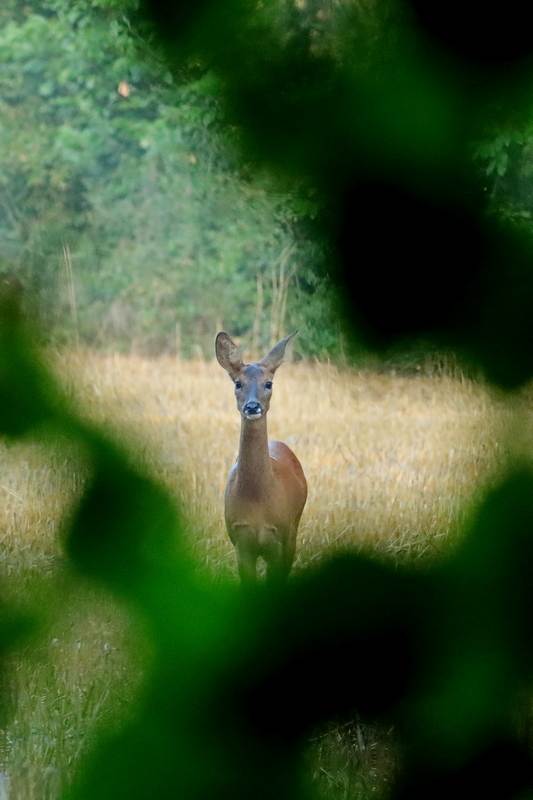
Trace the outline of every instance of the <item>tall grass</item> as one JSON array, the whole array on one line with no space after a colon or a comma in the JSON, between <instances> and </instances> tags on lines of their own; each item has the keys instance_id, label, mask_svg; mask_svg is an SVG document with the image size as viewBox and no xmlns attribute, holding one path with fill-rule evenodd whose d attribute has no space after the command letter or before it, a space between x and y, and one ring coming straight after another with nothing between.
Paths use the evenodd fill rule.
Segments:
<instances>
[{"instance_id":1,"label":"tall grass","mask_svg":"<svg viewBox=\"0 0 533 800\"><path fill-rule=\"evenodd\" d=\"M347 547L398 560L435 558L456 540L462 523L484 486L494 480L506 457L510 413L499 397L459 374L410 377L336 369L333 365L284 364L277 374L269 419L269 436L287 441L301 459L309 484L309 499L301 522L295 572ZM4 596L23 609L27 599L41 596L46 615L39 640L18 650L9 662L5 681L9 712L0 735L0 770L13 798L55 798L71 776L99 726L128 712L142 678L142 659L133 647L139 633L121 608L69 574L64 564L59 533L62 519L83 483L83 466L69 447L28 443L0 446L0 566ZM166 485L186 512L188 540L198 563L214 580L236 577L235 558L223 526L223 495L226 476L238 449L239 421L230 381L217 364L164 357L157 360L76 352L56 357L56 369L66 389L87 416L129 440L146 468ZM336 797L361 798L385 788L394 762L390 733L354 723L317 732L309 749L308 772L322 793L335 792Z\"/></svg>"}]
</instances>

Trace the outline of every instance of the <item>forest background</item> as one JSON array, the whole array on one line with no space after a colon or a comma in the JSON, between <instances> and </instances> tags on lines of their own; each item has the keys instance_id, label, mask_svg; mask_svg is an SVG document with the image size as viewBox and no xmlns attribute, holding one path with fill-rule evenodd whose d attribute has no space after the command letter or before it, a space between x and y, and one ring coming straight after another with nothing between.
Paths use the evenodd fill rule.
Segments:
<instances>
[{"instance_id":1,"label":"forest background","mask_svg":"<svg viewBox=\"0 0 533 800\"><path fill-rule=\"evenodd\" d=\"M185 356L211 355L214 332L224 326L256 352L293 328L302 332L295 349L300 356L339 359L345 350L328 273L327 244L312 232L320 201L315 189L264 170L243 156L240 128L226 119L219 81L207 64L183 60L179 73L172 74L150 36L135 21L137 0L4 0L0 9L0 270L16 274L29 291L33 309L51 343L147 354L170 352ZM472 155L484 175L492 209L526 226L532 226L533 115L501 122L472 147ZM353 0L278 0L271 9L288 37L304 31L313 48L335 48L341 7L354 5ZM358 3L366 40L383 36L387 3Z\"/></svg>"}]
</instances>

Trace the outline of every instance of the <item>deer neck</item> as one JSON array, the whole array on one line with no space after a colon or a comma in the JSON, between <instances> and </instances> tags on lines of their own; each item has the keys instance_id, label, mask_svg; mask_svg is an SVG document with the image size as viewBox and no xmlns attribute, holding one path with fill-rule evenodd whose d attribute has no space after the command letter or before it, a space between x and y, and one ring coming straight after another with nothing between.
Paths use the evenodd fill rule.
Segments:
<instances>
[{"instance_id":1,"label":"deer neck","mask_svg":"<svg viewBox=\"0 0 533 800\"><path fill-rule=\"evenodd\" d=\"M251 498L262 496L272 482L272 467L269 454L266 415L260 419L253 421L242 419L237 473L237 481L241 494Z\"/></svg>"}]
</instances>

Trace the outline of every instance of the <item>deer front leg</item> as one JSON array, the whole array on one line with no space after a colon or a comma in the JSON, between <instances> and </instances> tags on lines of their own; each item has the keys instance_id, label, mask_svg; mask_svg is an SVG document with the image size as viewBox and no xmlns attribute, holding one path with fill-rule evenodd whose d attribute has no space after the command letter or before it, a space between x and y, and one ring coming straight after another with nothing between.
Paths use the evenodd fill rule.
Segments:
<instances>
[{"instance_id":1,"label":"deer front leg","mask_svg":"<svg viewBox=\"0 0 533 800\"><path fill-rule=\"evenodd\" d=\"M294 556L294 548L291 553L287 553L287 544L282 535L280 538L279 533L277 539L265 554L265 559L267 566L266 579L269 584L282 584L286 582L290 573Z\"/></svg>"},{"instance_id":2,"label":"deer front leg","mask_svg":"<svg viewBox=\"0 0 533 800\"><path fill-rule=\"evenodd\" d=\"M297 529L295 528L288 532L284 543L283 554L284 561L287 574L291 571L293 563L295 558Z\"/></svg>"},{"instance_id":3,"label":"deer front leg","mask_svg":"<svg viewBox=\"0 0 533 800\"><path fill-rule=\"evenodd\" d=\"M237 557L238 571L242 584L251 584L256 582L257 578L257 548L256 537L250 526L246 523L234 523L229 530L230 538L234 545Z\"/></svg>"},{"instance_id":4,"label":"deer front leg","mask_svg":"<svg viewBox=\"0 0 533 800\"><path fill-rule=\"evenodd\" d=\"M257 578L257 557L247 546L236 546L237 559L239 576L243 585L255 583Z\"/></svg>"},{"instance_id":5,"label":"deer front leg","mask_svg":"<svg viewBox=\"0 0 533 800\"><path fill-rule=\"evenodd\" d=\"M287 581L291 567L283 558L267 560L266 580L269 585L278 585L283 584Z\"/></svg>"},{"instance_id":6,"label":"deer front leg","mask_svg":"<svg viewBox=\"0 0 533 800\"><path fill-rule=\"evenodd\" d=\"M295 556L296 534L294 531L285 531L281 537L281 541L278 541L279 547L273 550L267 559L267 579L269 583L283 583L287 580L291 570Z\"/></svg>"}]
</instances>

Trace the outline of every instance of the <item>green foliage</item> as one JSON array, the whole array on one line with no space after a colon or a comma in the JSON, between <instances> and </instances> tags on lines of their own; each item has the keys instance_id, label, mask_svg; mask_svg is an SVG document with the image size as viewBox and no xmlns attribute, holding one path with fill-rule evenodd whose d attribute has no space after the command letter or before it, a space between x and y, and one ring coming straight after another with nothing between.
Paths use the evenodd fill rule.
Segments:
<instances>
[{"instance_id":1,"label":"green foliage","mask_svg":"<svg viewBox=\"0 0 533 800\"><path fill-rule=\"evenodd\" d=\"M250 165L238 163L235 153L240 131L225 120L220 105L219 79L202 69L176 83L156 52L133 31L124 12L134 13L137 3L120 0L94 0L90 3L38 0L18 10L8 5L0 11L2 67L0 78L0 259L33 288L50 337L58 342L72 340L74 325L82 342L92 346L158 351L180 348L184 354L211 353L213 335L220 326L242 335L254 334L254 346L264 346L291 326L311 330L317 319L324 334L300 339L308 354L334 354L340 346L326 278L318 279L316 266L324 256L303 232L302 224L315 213L316 202L304 189L288 191L281 181L255 175ZM279 262L291 250L283 281L291 277L281 293L276 289Z\"/></svg>"}]
</instances>

